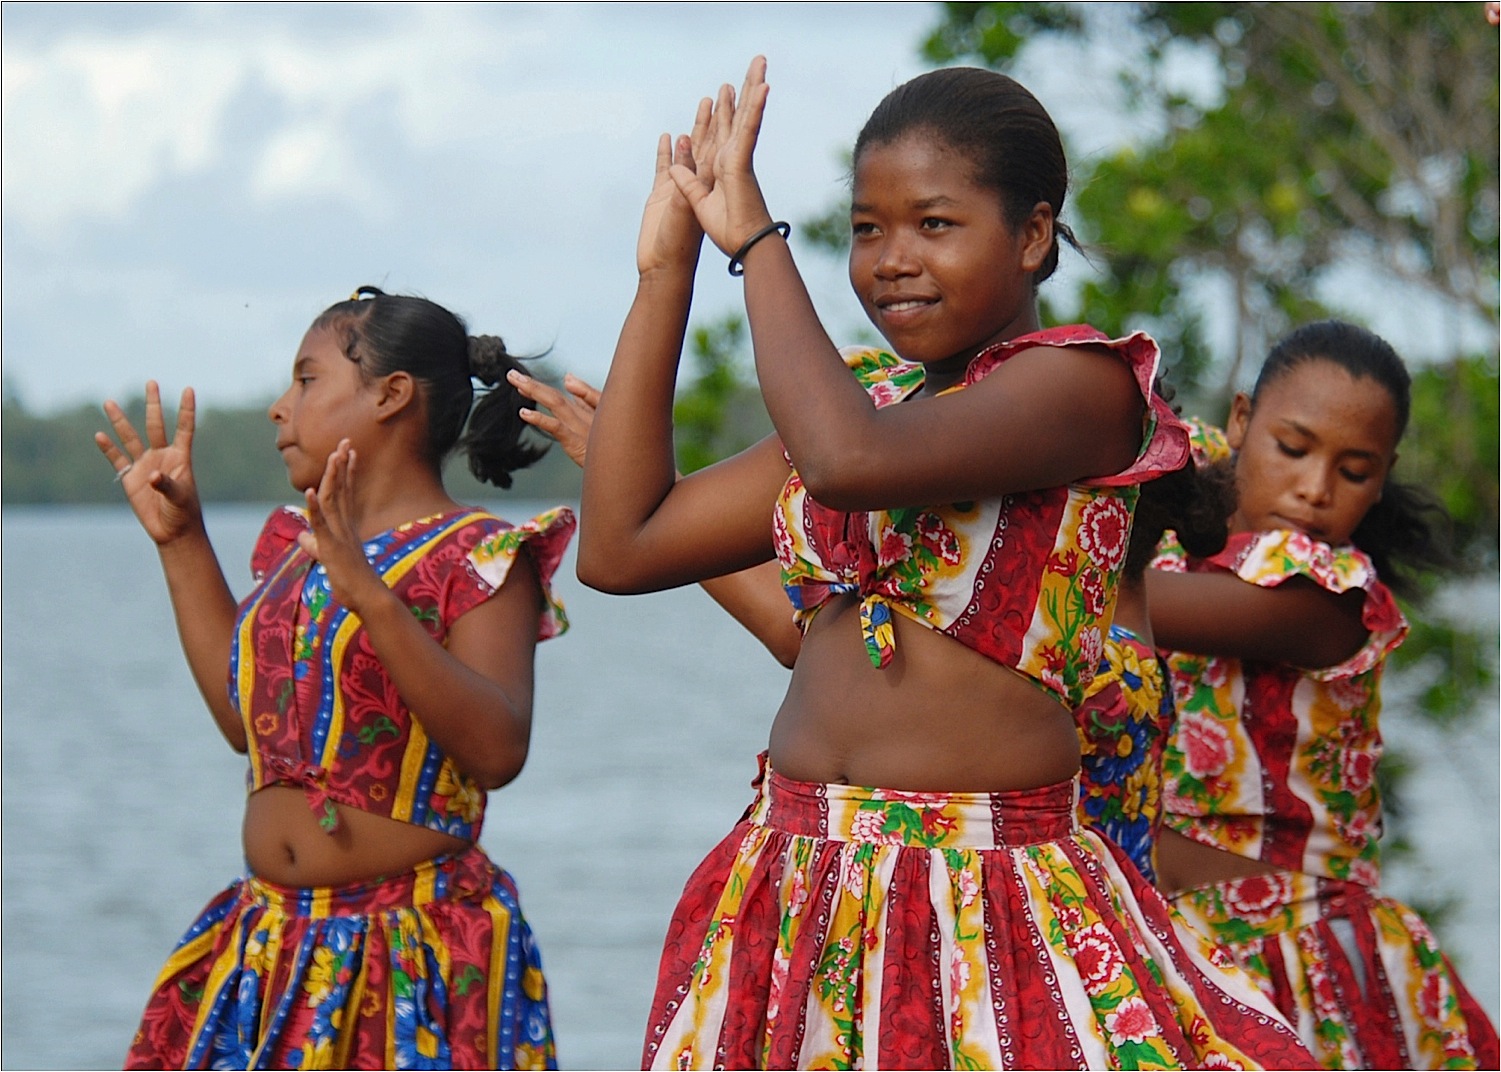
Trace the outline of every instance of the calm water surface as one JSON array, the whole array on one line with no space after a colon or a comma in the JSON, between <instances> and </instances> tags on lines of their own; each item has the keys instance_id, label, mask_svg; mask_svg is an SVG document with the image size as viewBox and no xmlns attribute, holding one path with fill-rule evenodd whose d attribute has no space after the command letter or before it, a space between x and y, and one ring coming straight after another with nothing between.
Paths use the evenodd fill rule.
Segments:
<instances>
[{"instance_id":1,"label":"calm water surface","mask_svg":"<svg viewBox=\"0 0 1501 1072\"><path fill-rule=\"evenodd\" d=\"M3 523L3 941L0 947L0 1062L7 1068L118 1068L156 973L180 934L208 899L242 870L238 828L244 801L244 759L230 751L211 723L181 657L154 549L124 507L5 509ZM519 881L524 911L538 936L550 984L561 1063L574 1069L636 1067L662 936L684 879L739 816L788 674L698 589L616 599L579 586L569 557L556 584L574 624L567 636L540 645L532 756L522 777L493 796L482 844ZM1478 996L1494 1016L1498 1005L1497 730L1492 709L1454 735L1401 718L1396 699L1388 699L1387 737L1424 764L1408 798L1422 854L1386 875L1389 892L1414 899L1458 898L1442 936ZM209 528L236 592L248 589L248 554L268 507L211 507ZM519 521L549 504L502 504L501 515ZM1483 615L1495 619L1494 588L1477 599Z\"/></svg>"}]
</instances>

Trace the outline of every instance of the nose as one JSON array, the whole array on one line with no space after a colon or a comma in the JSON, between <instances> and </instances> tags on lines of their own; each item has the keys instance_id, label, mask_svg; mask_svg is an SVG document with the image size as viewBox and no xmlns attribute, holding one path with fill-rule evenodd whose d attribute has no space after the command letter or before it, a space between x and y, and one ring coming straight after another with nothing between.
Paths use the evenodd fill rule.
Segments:
<instances>
[{"instance_id":1,"label":"nose","mask_svg":"<svg viewBox=\"0 0 1501 1072\"><path fill-rule=\"evenodd\" d=\"M291 389L290 387L270 405L267 415L273 424L279 425L285 422L287 415L287 399Z\"/></svg>"},{"instance_id":2,"label":"nose","mask_svg":"<svg viewBox=\"0 0 1501 1072\"><path fill-rule=\"evenodd\" d=\"M882 240L874 266L875 275L879 278L889 280L917 274L920 269L911 244L900 232L888 235Z\"/></svg>"},{"instance_id":3,"label":"nose","mask_svg":"<svg viewBox=\"0 0 1501 1072\"><path fill-rule=\"evenodd\" d=\"M1304 501L1312 505L1319 506L1327 505L1332 498L1335 478L1332 468L1322 464L1309 464L1300 469L1296 486L1299 497Z\"/></svg>"}]
</instances>

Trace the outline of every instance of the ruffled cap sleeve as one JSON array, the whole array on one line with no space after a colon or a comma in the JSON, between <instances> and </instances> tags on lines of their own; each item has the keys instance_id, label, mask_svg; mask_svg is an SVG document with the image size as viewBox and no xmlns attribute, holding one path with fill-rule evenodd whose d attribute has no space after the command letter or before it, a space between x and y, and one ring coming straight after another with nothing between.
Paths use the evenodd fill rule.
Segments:
<instances>
[{"instance_id":1,"label":"ruffled cap sleeve","mask_svg":"<svg viewBox=\"0 0 1501 1072\"><path fill-rule=\"evenodd\" d=\"M1034 347L1098 346L1110 350L1126 362L1147 405L1141 446L1134 462L1119 473L1079 481L1080 486L1113 487L1137 484L1183 468L1189 457L1189 428L1152 389L1160 362L1160 351L1154 340L1142 331L1119 338L1112 338L1088 325L1073 325L1043 330L1006 341L981 353L971 363L963 380L966 385L978 382L1019 351Z\"/></svg>"},{"instance_id":2,"label":"ruffled cap sleeve","mask_svg":"<svg viewBox=\"0 0 1501 1072\"><path fill-rule=\"evenodd\" d=\"M476 544L469 554L469 561L476 574L493 589L497 590L502 586L522 548L527 548L538 573L545 604L539 623L538 640L545 640L562 634L569 627L565 609L553 592L551 583L577 526L576 516L570 508L559 505L519 525L497 531Z\"/></svg>"},{"instance_id":3,"label":"ruffled cap sleeve","mask_svg":"<svg viewBox=\"0 0 1501 1072\"><path fill-rule=\"evenodd\" d=\"M257 539L251 554L251 570L255 581L260 581L277 565L281 562L292 548L296 547L299 534L310 530L310 524L304 510L289 506L278 507L268 518Z\"/></svg>"},{"instance_id":4,"label":"ruffled cap sleeve","mask_svg":"<svg viewBox=\"0 0 1501 1072\"><path fill-rule=\"evenodd\" d=\"M1295 576L1306 577L1331 593L1340 594L1357 589L1365 590L1361 621L1370 634L1365 646L1341 664L1307 672L1314 678L1324 680L1350 677L1371 670L1404 641L1409 625L1387 586L1379 580L1370 558L1352 545L1332 546L1290 529L1232 535L1224 550L1207 561L1230 570L1243 580L1265 587L1274 587Z\"/></svg>"}]
</instances>

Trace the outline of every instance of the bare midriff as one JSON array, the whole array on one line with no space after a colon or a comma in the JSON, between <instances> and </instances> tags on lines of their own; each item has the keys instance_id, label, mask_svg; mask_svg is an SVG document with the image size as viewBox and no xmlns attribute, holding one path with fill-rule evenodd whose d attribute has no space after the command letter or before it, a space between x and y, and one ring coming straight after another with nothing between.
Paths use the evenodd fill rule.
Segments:
<instances>
[{"instance_id":1,"label":"bare midriff","mask_svg":"<svg viewBox=\"0 0 1501 1072\"><path fill-rule=\"evenodd\" d=\"M334 887L401 873L428 859L469 848L468 841L410 824L336 804L338 823L331 832L322 829L302 787L277 784L260 789L248 798L243 827L243 845L251 873L269 882L290 887Z\"/></svg>"},{"instance_id":2,"label":"bare midriff","mask_svg":"<svg viewBox=\"0 0 1501 1072\"><path fill-rule=\"evenodd\" d=\"M1241 856L1193 840L1172 830L1161 828L1155 854L1158 887L1168 893L1176 893L1193 888L1255 876L1275 873L1283 869L1259 860Z\"/></svg>"},{"instance_id":3,"label":"bare midriff","mask_svg":"<svg viewBox=\"0 0 1501 1072\"><path fill-rule=\"evenodd\" d=\"M998 792L1035 788L1067 780L1080 770L1080 749L1070 710L1030 681L955 640L899 615L894 615L895 649L890 665L881 670L871 664L860 628L858 601L845 595L822 606L805 636L786 697L771 729L769 756L773 769L794 780L933 792Z\"/></svg>"}]
</instances>

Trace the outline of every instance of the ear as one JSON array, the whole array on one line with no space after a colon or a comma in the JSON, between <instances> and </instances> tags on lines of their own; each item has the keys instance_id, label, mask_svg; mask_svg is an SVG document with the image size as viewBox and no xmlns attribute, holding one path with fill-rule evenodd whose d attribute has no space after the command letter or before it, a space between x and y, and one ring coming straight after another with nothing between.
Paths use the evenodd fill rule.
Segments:
<instances>
[{"instance_id":1,"label":"ear","mask_svg":"<svg viewBox=\"0 0 1501 1072\"><path fill-rule=\"evenodd\" d=\"M1055 242L1053 209L1046 201L1039 201L1021 225L1021 236L1023 241L1021 257L1021 267L1025 272L1034 273L1040 270Z\"/></svg>"},{"instance_id":2,"label":"ear","mask_svg":"<svg viewBox=\"0 0 1501 1072\"><path fill-rule=\"evenodd\" d=\"M396 371L385 376L375 386L375 416L377 421L385 422L403 413L413 406L417 397L417 386L413 377L407 371Z\"/></svg>"},{"instance_id":3,"label":"ear","mask_svg":"<svg viewBox=\"0 0 1501 1072\"><path fill-rule=\"evenodd\" d=\"M1251 417L1252 410L1251 399L1243 392L1238 392L1233 400L1225 431L1227 440L1232 450L1239 451L1244 443L1245 436Z\"/></svg>"}]
</instances>

